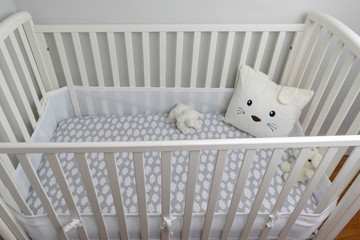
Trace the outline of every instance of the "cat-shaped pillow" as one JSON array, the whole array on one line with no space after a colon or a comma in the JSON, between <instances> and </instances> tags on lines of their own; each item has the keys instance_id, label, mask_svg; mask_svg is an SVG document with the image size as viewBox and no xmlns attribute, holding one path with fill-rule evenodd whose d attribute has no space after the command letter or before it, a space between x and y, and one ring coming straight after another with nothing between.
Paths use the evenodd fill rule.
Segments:
<instances>
[{"instance_id":1,"label":"cat-shaped pillow","mask_svg":"<svg viewBox=\"0 0 360 240\"><path fill-rule=\"evenodd\" d=\"M300 115L303 108L313 96L314 92L310 90L281 86L271 81L269 76L259 71L255 71L250 67L246 65L242 65L239 70L237 75L236 84L233 95L228 106L225 116L224 121L256 137L284 137L289 135Z\"/></svg>"}]
</instances>

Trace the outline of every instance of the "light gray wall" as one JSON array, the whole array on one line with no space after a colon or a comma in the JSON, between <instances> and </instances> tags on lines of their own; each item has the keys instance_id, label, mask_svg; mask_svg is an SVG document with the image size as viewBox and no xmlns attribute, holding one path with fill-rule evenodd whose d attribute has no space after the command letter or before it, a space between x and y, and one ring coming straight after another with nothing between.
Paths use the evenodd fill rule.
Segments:
<instances>
[{"instance_id":1,"label":"light gray wall","mask_svg":"<svg viewBox=\"0 0 360 240\"><path fill-rule=\"evenodd\" d=\"M0 0L0 21L7 17L8 16L16 11L16 9L15 4L13 0Z\"/></svg>"},{"instance_id":2,"label":"light gray wall","mask_svg":"<svg viewBox=\"0 0 360 240\"><path fill-rule=\"evenodd\" d=\"M330 14L342 21L355 31L360 33L360 21L357 20L360 10L360 1L356 0L302 0L300 1L292 0L185 0L76 0L14 0L18 10L25 10L30 12L34 18L34 22L38 24L47 23L294 23L303 22L306 14L309 10L319 10Z\"/></svg>"}]
</instances>

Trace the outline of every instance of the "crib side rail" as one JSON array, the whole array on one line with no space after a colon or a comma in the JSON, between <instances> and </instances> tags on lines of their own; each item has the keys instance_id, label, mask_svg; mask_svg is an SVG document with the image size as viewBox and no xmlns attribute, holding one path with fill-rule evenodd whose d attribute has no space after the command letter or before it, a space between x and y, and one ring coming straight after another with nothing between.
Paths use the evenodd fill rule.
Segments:
<instances>
[{"instance_id":1,"label":"crib side rail","mask_svg":"<svg viewBox=\"0 0 360 240\"><path fill-rule=\"evenodd\" d=\"M207 239L211 230L215 207L228 151L234 149L245 149L244 161L241 167L229 210L222 234L222 239L226 239L232 227L236 210L239 202L250 167L255 158L255 150L263 148L271 148L273 151L271 159L263 178L240 238L246 239L251 230L271 180L280 161L285 147L303 148L278 198L272 213L274 216L281 209L307 157L311 147L326 147L327 150L322 161L294 209L280 235L278 239L285 239L307 201L314 191L329 165L341 147L348 146L354 147L349 160L342 173L337 176L325 195L318 207L327 206L331 200L328 196L345 187L347 183L346 173L355 168L359 169L358 159L359 161L360 141L359 136L334 136L325 137L258 139L242 139L187 141L144 142L73 143L5 143L0 143L0 152L6 154L16 154L30 182L37 194L60 238L68 239L62 223L61 223L57 214L29 159L31 153L43 153L47 155L48 160L70 212L73 221L82 221L73 196L57 156L60 153L74 153L98 228L99 234L104 239L108 239L108 232L100 206L89 164L87 154L96 152L103 153L110 182L110 186L113 197L117 204L116 210L119 226L119 233L123 239L128 239L128 229L126 223L127 215L124 211L121 191L119 183L119 172L114 155L118 152L132 152L140 219L141 238L149 238L149 231L146 192L145 186L146 182L144 170L144 152L161 152L162 204L162 219L171 219L170 207L171 163L171 154L175 151L189 151L189 160L186 190L183 227L182 239L188 239L191 228L192 213L197 175L199 167L199 157L200 151L217 150L217 158L215 164L202 234L202 239ZM273 222L269 220L270 224L265 225L260 238L265 240L269 233ZM86 232L81 224L77 228L80 238L86 238ZM165 226L161 233L164 239L169 239L169 229Z\"/></svg>"}]
</instances>

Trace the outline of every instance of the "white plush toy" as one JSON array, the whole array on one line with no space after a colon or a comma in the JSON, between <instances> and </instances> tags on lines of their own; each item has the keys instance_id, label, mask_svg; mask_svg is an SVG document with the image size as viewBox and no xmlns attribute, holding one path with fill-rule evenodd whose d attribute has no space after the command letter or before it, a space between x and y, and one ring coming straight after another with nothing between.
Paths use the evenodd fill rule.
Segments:
<instances>
[{"instance_id":1,"label":"white plush toy","mask_svg":"<svg viewBox=\"0 0 360 240\"><path fill-rule=\"evenodd\" d=\"M176 123L176 124L179 129L183 134L187 134L190 132L190 128L199 129L201 128L201 123L198 118L203 118L204 115L194 110L188 106L180 103L178 103L170 112L168 118L168 122L172 123Z\"/></svg>"},{"instance_id":2,"label":"white plush toy","mask_svg":"<svg viewBox=\"0 0 360 240\"><path fill-rule=\"evenodd\" d=\"M312 148L309 154L308 159L309 160L305 161L304 165L299 174L297 178L297 181L299 181L303 182L312 177L314 173L314 171L318 166L319 165L322 158L322 156L318 148ZM294 163L284 162L281 165L281 169L284 173L283 177L285 181L288 178L289 174L292 169L294 165ZM296 158L298 157L299 153L299 151L295 151L294 154Z\"/></svg>"}]
</instances>

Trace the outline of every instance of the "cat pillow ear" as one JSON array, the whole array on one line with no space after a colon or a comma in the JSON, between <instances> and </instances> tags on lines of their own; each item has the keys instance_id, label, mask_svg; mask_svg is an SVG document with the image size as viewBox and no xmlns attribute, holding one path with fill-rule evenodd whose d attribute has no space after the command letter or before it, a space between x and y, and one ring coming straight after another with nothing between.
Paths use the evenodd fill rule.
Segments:
<instances>
[{"instance_id":1,"label":"cat pillow ear","mask_svg":"<svg viewBox=\"0 0 360 240\"><path fill-rule=\"evenodd\" d=\"M242 65L238 72L234 92L227 109L224 119L224 121L256 137L280 137L289 136L300 115L303 108L309 101L313 95L313 91L309 90L281 86L271 81L269 76L248 66Z\"/></svg>"}]
</instances>

